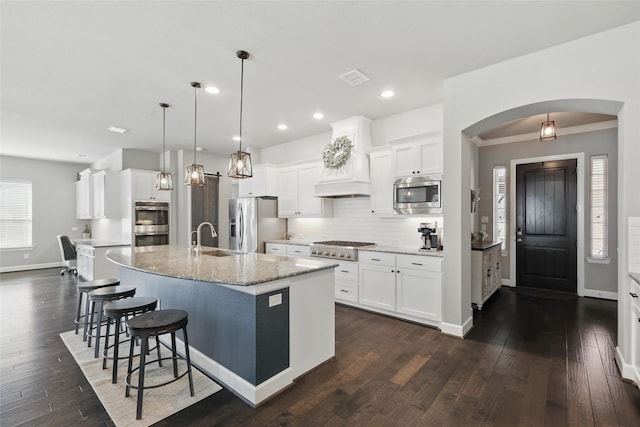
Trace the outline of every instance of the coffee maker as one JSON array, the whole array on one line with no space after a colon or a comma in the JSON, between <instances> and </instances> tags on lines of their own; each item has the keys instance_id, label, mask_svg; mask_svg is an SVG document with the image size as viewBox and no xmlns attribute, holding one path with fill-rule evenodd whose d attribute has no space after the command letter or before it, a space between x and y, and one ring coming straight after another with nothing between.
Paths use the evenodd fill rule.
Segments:
<instances>
[{"instance_id":1,"label":"coffee maker","mask_svg":"<svg viewBox=\"0 0 640 427\"><path fill-rule=\"evenodd\" d=\"M421 234L422 244L421 250L438 250L438 236L436 232L437 227L437 223L433 224L429 223L420 223L418 230Z\"/></svg>"}]
</instances>

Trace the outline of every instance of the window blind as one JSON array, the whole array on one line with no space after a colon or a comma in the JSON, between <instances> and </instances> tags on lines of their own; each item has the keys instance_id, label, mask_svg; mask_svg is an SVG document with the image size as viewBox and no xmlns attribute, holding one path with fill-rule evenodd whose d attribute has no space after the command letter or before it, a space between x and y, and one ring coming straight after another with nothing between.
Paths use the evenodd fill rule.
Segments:
<instances>
[{"instance_id":1,"label":"window blind","mask_svg":"<svg viewBox=\"0 0 640 427\"><path fill-rule=\"evenodd\" d=\"M599 155L597 156L591 156L591 222L590 226L591 230L591 245L590 256L593 258L608 258L608 220L607 216L608 206L607 202L608 196L608 160L607 155Z\"/></svg>"},{"instance_id":2,"label":"window blind","mask_svg":"<svg viewBox=\"0 0 640 427\"><path fill-rule=\"evenodd\" d=\"M23 248L32 246L32 184L23 182L0 182L0 249Z\"/></svg>"},{"instance_id":3,"label":"window blind","mask_svg":"<svg viewBox=\"0 0 640 427\"><path fill-rule=\"evenodd\" d=\"M507 212L506 173L506 166L497 166L493 168L493 240L502 240L501 248L503 252L506 250Z\"/></svg>"}]
</instances>

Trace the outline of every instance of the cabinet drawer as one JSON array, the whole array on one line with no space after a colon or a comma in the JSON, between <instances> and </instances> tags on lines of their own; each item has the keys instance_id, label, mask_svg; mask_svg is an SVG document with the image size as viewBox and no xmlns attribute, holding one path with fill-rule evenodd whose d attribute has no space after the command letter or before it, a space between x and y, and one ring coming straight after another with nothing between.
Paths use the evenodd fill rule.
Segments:
<instances>
[{"instance_id":1,"label":"cabinet drawer","mask_svg":"<svg viewBox=\"0 0 640 427\"><path fill-rule=\"evenodd\" d=\"M358 251L358 262L367 264L382 265L386 266L395 267L396 260L396 256L395 254L380 252L362 251Z\"/></svg>"},{"instance_id":2,"label":"cabinet drawer","mask_svg":"<svg viewBox=\"0 0 640 427\"><path fill-rule=\"evenodd\" d=\"M357 285L358 279L358 262L341 262L337 268L335 268L335 277L336 281L344 281L353 282Z\"/></svg>"},{"instance_id":3,"label":"cabinet drawer","mask_svg":"<svg viewBox=\"0 0 640 427\"><path fill-rule=\"evenodd\" d=\"M286 244L274 243L266 243L266 253L269 254L283 255L284 257L287 253L287 246Z\"/></svg>"},{"instance_id":4,"label":"cabinet drawer","mask_svg":"<svg viewBox=\"0 0 640 427\"><path fill-rule=\"evenodd\" d=\"M357 286L351 286L350 284L342 282L336 282L335 287L335 298L348 301L357 302L358 300L358 290Z\"/></svg>"},{"instance_id":5,"label":"cabinet drawer","mask_svg":"<svg viewBox=\"0 0 640 427\"><path fill-rule=\"evenodd\" d=\"M397 258L397 265L398 269L408 268L415 269L430 271L435 272L442 272L442 262L441 258L425 256L411 255L399 255Z\"/></svg>"},{"instance_id":6,"label":"cabinet drawer","mask_svg":"<svg viewBox=\"0 0 640 427\"><path fill-rule=\"evenodd\" d=\"M286 252L288 256L299 257L309 257L310 255L310 248L309 246L297 245L286 245Z\"/></svg>"}]
</instances>

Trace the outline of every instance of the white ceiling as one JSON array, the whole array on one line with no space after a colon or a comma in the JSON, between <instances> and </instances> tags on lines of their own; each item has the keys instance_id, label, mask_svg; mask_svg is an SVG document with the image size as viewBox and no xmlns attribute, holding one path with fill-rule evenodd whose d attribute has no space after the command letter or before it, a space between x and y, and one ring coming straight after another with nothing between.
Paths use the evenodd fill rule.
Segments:
<instances>
[{"instance_id":1,"label":"white ceiling","mask_svg":"<svg viewBox=\"0 0 640 427\"><path fill-rule=\"evenodd\" d=\"M446 78L640 19L640 2L593 1L543 2L504 1L490 2L479 1L409 2L206 1L190 2L166 1L117 2L109 1L1 1L1 153L5 155L87 163L95 161L120 148L161 151L162 110L157 103L167 102L167 148L173 150L193 148L194 117L192 80L221 88L220 95L199 92L198 144L213 154L226 155L238 146L231 138L238 133L240 62L234 52L241 48L253 55L245 63L244 144L260 148L331 130L328 123L359 114L374 119L442 102L442 82ZM372 79L359 87L350 87L336 77L357 67ZM127 134L116 134L105 130L110 124L131 129ZM382 100L380 92L391 87L397 96ZM318 110L326 116L320 122L311 117ZM290 127L285 132L275 128L281 121Z\"/></svg>"}]
</instances>

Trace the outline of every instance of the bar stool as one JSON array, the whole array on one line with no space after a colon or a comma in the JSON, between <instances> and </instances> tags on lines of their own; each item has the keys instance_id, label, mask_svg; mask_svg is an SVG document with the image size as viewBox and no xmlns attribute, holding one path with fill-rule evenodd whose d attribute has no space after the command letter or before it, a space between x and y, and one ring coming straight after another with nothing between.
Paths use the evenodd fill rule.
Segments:
<instances>
[{"instance_id":1,"label":"bar stool","mask_svg":"<svg viewBox=\"0 0 640 427\"><path fill-rule=\"evenodd\" d=\"M119 279L99 279L97 280L82 282L77 284L78 299L77 308L77 312L75 322L75 334L78 334L79 327L82 318L83 328L83 341L87 341L87 326L89 315L89 303L88 298L85 302L85 314L81 316L81 308L83 301L83 296L96 289L109 286L116 286L120 284Z\"/></svg>"},{"instance_id":2,"label":"bar stool","mask_svg":"<svg viewBox=\"0 0 640 427\"><path fill-rule=\"evenodd\" d=\"M123 316L126 319L146 312L155 310L158 302L157 298L153 297L134 297L108 302L104 305L103 312L105 317L107 318L104 349L102 356L103 360L102 368L106 370L107 359L113 359L112 376L112 384L117 383L117 377L118 361L127 357L119 357L120 333L120 327ZM114 332L113 357L108 357L110 329L110 325L112 320L114 321L115 330ZM158 351L158 359L160 359L160 349L158 337L156 335L156 347Z\"/></svg>"},{"instance_id":3,"label":"bar stool","mask_svg":"<svg viewBox=\"0 0 640 427\"><path fill-rule=\"evenodd\" d=\"M110 286L96 289L88 293L89 300L91 304L90 312L89 329L87 336L88 347L91 347L91 338L95 337L95 344L94 359L99 357L101 329L104 303L124 298L133 297L135 294L136 288L132 286ZM95 323L96 331L95 336L93 335L94 319L94 314L97 313L98 317ZM98 303L98 309L96 312L96 303Z\"/></svg>"},{"instance_id":4,"label":"bar stool","mask_svg":"<svg viewBox=\"0 0 640 427\"><path fill-rule=\"evenodd\" d=\"M194 391L187 333L188 314L185 310L171 309L148 312L135 317L126 322L130 338L130 347L127 374L125 381L126 387L125 397L129 397L130 388L138 389L137 396L136 419L141 419L142 415L143 393L144 389L157 388L174 382L188 374L191 397L194 396ZM173 360L173 379L160 384L149 386L144 386L144 376L145 366L157 361L161 366L161 360ZM145 358L148 351L148 338L168 333L171 334L172 357L161 358L147 362ZM177 355L175 332L180 329L183 331L185 350L185 357ZM135 338L141 338L141 345L138 368L132 369ZM178 375L177 359L186 360L187 368L186 372ZM132 373L139 370L137 387L131 384Z\"/></svg>"}]
</instances>

